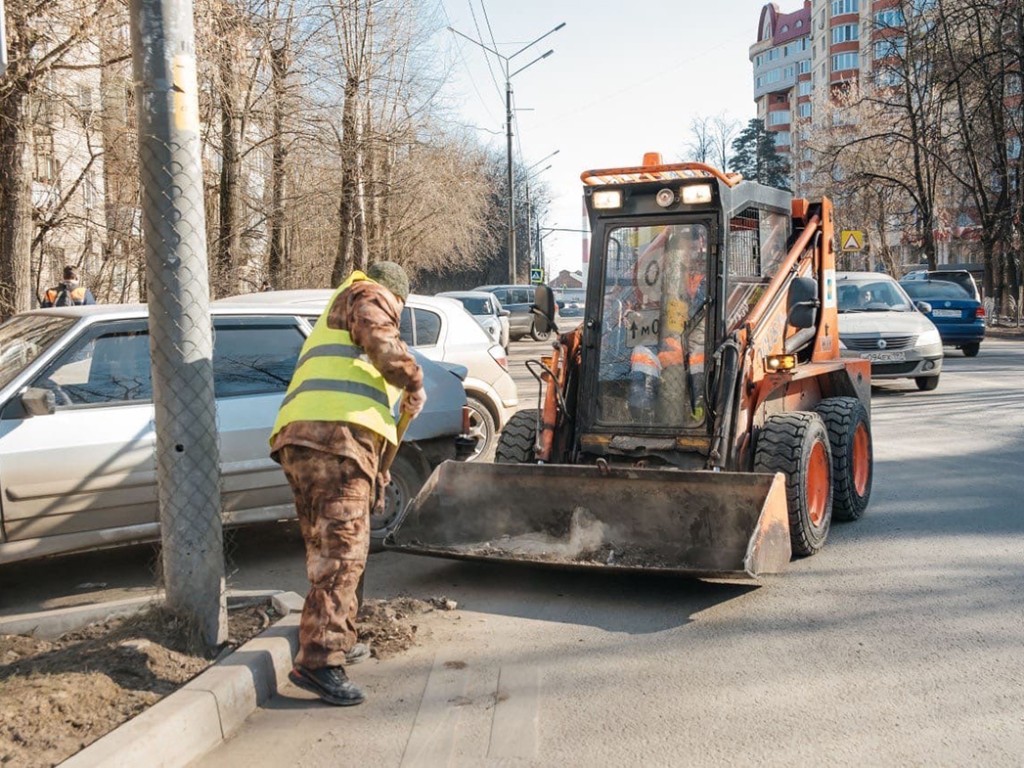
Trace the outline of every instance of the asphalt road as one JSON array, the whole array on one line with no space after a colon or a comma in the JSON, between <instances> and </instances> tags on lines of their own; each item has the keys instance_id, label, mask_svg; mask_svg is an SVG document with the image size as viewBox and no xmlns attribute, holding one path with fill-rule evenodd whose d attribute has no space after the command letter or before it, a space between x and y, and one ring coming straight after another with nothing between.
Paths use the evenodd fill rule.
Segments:
<instances>
[{"instance_id":1,"label":"asphalt road","mask_svg":"<svg viewBox=\"0 0 1024 768\"><path fill-rule=\"evenodd\" d=\"M366 596L447 596L459 602L458 611L421 617L420 644L399 658L355 666L350 674L370 695L366 704L346 711L322 706L290 687L252 716L241 732L200 764L211 766L325 766L356 758L366 765L710 766L897 765L1019 767L1024 753L1024 608L1024 341L990 340L974 360L950 349L938 390L920 394L910 381L882 385L872 393L876 477L870 507L861 522L835 525L824 551L756 584L687 581L668 578L554 571L428 559L386 553L370 558ZM152 548L136 548L0 569L2 613L27 600L52 604L151 589ZM235 533L229 542L230 584L238 588L305 589L300 542L293 526L275 525ZM521 361L547 345L516 342L511 355L524 407L534 402Z\"/></svg>"}]
</instances>

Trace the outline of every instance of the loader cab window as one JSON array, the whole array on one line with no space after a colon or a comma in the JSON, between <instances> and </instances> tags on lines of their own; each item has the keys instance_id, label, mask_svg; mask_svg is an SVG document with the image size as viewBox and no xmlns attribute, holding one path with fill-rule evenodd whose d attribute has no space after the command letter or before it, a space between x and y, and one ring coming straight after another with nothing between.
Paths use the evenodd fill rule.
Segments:
<instances>
[{"instance_id":1,"label":"loader cab window","mask_svg":"<svg viewBox=\"0 0 1024 768\"><path fill-rule=\"evenodd\" d=\"M599 356L597 396L597 423L604 425L648 426L672 431L702 424L704 417L704 370L706 317L708 313L708 227L702 223L689 224L614 228L608 232L605 261L602 331Z\"/></svg>"},{"instance_id":2,"label":"loader cab window","mask_svg":"<svg viewBox=\"0 0 1024 768\"><path fill-rule=\"evenodd\" d=\"M728 282L727 290L726 328L729 333L750 313L786 256L786 248L790 233L790 218L781 213L750 207L730 218L727 237Z\"/></svg>"}]
</instances>

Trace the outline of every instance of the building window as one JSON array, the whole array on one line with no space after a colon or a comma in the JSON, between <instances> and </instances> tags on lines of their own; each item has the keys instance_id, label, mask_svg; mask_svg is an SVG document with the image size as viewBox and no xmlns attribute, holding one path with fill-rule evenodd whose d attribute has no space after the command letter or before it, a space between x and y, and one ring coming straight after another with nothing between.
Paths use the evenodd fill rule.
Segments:
<instances>
[{"instance_id":1,"label":"building window","mask_svg":"<svg viewBox=\"0 0 1024 768\"><path fill-rule=\"evenodd\" d=\"M59 164L55 156L53 134L37 134L34 138L33 144L34 164L34 179L39 182L50 183L57 181L59 174Z\"/></svg>"},{"instance_id":2,"label":"building window","mask_svg":"<svg viewBox=\"0 0 1024 768\"><path fill-rule=\"evenodd\" d=\"M788 110L778 110L769 113L769 125L776 125L789 124L791 121L791 112Z\"/></svg>"},{"instance_id":3,"label":"building window","mask_svg":"<svg viewBox=\"0 0 1024 768\"><path fill-rule=\"evenodd\" d=\"M812 63L810 59L806 59L798 62L798 74L805 74L811 72L811 63Z\"/></svg>"},{"instance_id":4,"label":"building window","mask_svg":"<svg viewBox=\"0 0 1024 768\"><path fill-rule=\"evenodd\" d=\"M783 73L783 79L788 80L792 80L795 76L795 67L792 65L788 65L790 66L785 67Z\"/></svg>"},{"instance_id":5,"label":"building window","mask_svg":"<svg viewBox=\"0 0 1024 768\"><path fill-rule=\"evenodd\" d=\"M876 12L874 19L875 27L879 29L900 28L905 27L905 21L901 9L888 9L882 11Z\"/></svg>"},{"instance_id":6,"label":"building window","mask_svg":"<svg viewBox=\"0 0 1024 768\"><path fill-rule=\"evenodd\" d=\"M812 113L812 103L803 103L798 106L800 118L807 118L811 117Z\"/></svg>"},{"instance_id":7,"label":"building window","mask_svg":"<svg viewBox=\"0 0 1024 768\"><path fill-rule=\"evenodd\" d=\"M803 24L803 20L797 20L794 25L796 29L802 28Z\"/></svg>"},{"instance_id":8,"label":"building window","mask_svg":"<svg viewBox=\"0 0 1024 768\"><path fill-rule=\"evenodd\" d=\"M833 28L831 38L833 44L837 44L859 40L859 27L855 24L847 24L838 26Z\"/></svg>"},{"instance_id":9,"label":"building window","mask_svg":"<svg viewBox=\"0 0 1024 768\"><path fill-rule=\"evenodd\" d=\"M784 146L788 147L791 143L790 131L779 131L774 133L775 145L778 146Z\"/></svg>"},{"instance_id":10,"label":"building window","mask_svg":"<svg viewBox=\"0 0 1024 768\"><path fill-rule=\"evenodd\" d=\"M902 57L906 51L906 38L901 36L899 37L893 37L882 40L876 42L874 48L874 56L876 60L892 57Z\"/></svg>"},{"instance_id":11,"label":"building window","mask_svg":"<svg viewBox=\"0 0 1024 768\"><path fill-rule=\"evenodd\" d=\"M1014 160L1019 159L1021 155L1022 146L1021 137L1011 137L1007 144L1007 153L1009 158Z\"/></svg>"},{"instance_id":12,"label":"building window","mask_svg":"<svg viewBox=\"0 0 1024 768\"><path fill-rule=\"evenodd\" d=\"M813 83L809 80L805 80L798 83L798 96L807 96L811 94L813 89Z\"/></svg>"},{"instance_id":13,"label":"building window","mask_svg":"<svg viewBox=\"0 0 1024 768\"><path fill-rule=\"evenodd\" d=\"M855 69L859 69L859 54L856 52L848 52L832 56L831 67L833 72Z\"/></svg>"},{"instance_id":14,"label":"building window","mask_svg":"<svg viewBox=\"0 0 1024 768\"><path fill-rule=\"evenodd\" d=\"M833 17L844 14L859 13L859 0L833 0L831 7L831 13Z\"/></svg>"},{"instance_id":15,"label":"building window","mask_svg":"<svg viewBox=\"0 0 1024 768\"><path fill-rule=\"evenodd\" d=\"M758 54L755 58L755 67L759 68L762 64L763 56Z\"/></svg>"},{"instance_id":16,"label":"building window","mask_svg":"<svg viewBox=\"0 0 1024 768\"><path fill-rule=\"evenodd\" d=\"M903 76L902 72L891 67L883 66L876 69L874 77L876 85L880 87L894 87L903 84Z\"/></svg>"}]
</instances>

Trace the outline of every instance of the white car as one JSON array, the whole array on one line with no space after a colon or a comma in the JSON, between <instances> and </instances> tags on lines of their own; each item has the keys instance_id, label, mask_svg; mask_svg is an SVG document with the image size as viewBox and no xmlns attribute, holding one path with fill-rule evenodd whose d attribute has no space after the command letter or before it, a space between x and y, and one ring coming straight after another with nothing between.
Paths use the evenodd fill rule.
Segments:
<instances>
[{"instance_id":1,"label":"white car","mask_svg":"<svg viewBox=\"0 0 1024 768\"><path fill-rule=\"evenodd\" d=\"M885 274L874 272L837 272L837 283L841 356L867 359L871 361L871 380L912 378L920 391L932 391L938 386L943 358L942 342L938 330L894 279Z\"/></svg>"},{"instance_id":2,"label":"white car","mask_svg":"<svg viewBox=\"0 0 1024 768\"><path fill-rule=\"evenodd\" d=\"M154 410L146 305L92 305L36 310L17 315L0 327L0 564L58 554L159 538ZM281 468L269 456L268 437L311 324L298 308L266 304L256 307L232 305L211 308L214 337L212 367L220 453L224 525L240 525L295 517L292 494ZM371 515L371 543L376 549L404 507L440 462L459 456L466 398L457 376L463 369L422 360L428 399L424 412L411 424L392 467L384 516Z\"/></svg>"},{"instance_id":3,"label":"white car","mask_svg":"<svg viewBox=\"0 0 1024 768\"><path fill-rule=\"evenodd\" d=\"M470 412L469 435L477 440L475 452L466 460L489 460L493 458L499 433L518 406L518 391L509 371L505 348L493 341L465 310L460 302L449 298L410 294L402 313L400 331L405 342L428 359L463 366L468 370L463 382ZM322 312L333 291L326 289L302 289L286 291L272 291L241 295L218 300L212 305L235 304L261 305L268 304L302 307L311 320Z\"/></svg>"},{"instance_id":4,"label":"white car","mask_svg":"<svg viewBox=\"0 0 1024 768\"><path fill-rule=\"evenodd\" d=\"M450 291L436 294L440 297L452 298L460 301L467 312L473 317L495 342L500 344L507 351L509 347L510 333L509 311L502 308L499 299L489 292L475 291Z\"/></svg>"}]
</instances>

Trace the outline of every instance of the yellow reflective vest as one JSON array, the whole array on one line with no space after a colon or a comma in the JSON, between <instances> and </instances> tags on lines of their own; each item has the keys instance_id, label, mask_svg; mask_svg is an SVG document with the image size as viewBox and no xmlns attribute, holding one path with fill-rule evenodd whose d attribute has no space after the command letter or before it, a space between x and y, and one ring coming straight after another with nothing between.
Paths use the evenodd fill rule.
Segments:
<instances>
[{"instance_id":1,"label":"yellow reflective vest","mask_svg":"<svg viewBox=\"0 0 1024 768\"><path fill-rule=\"evenodd\" d=\"M278 432L288 424L299 421L347 422L366 428L382 436L394 445L397 441L394 407L402 390L389 384L366 357L362 349L354 344L348 331L328 328L327 317L338 296L356 281L371 280L363 272L355 271L333 294L302 348L293 377L279 411L270 439L271 445Z\"/></svg>"}]
</instances>

